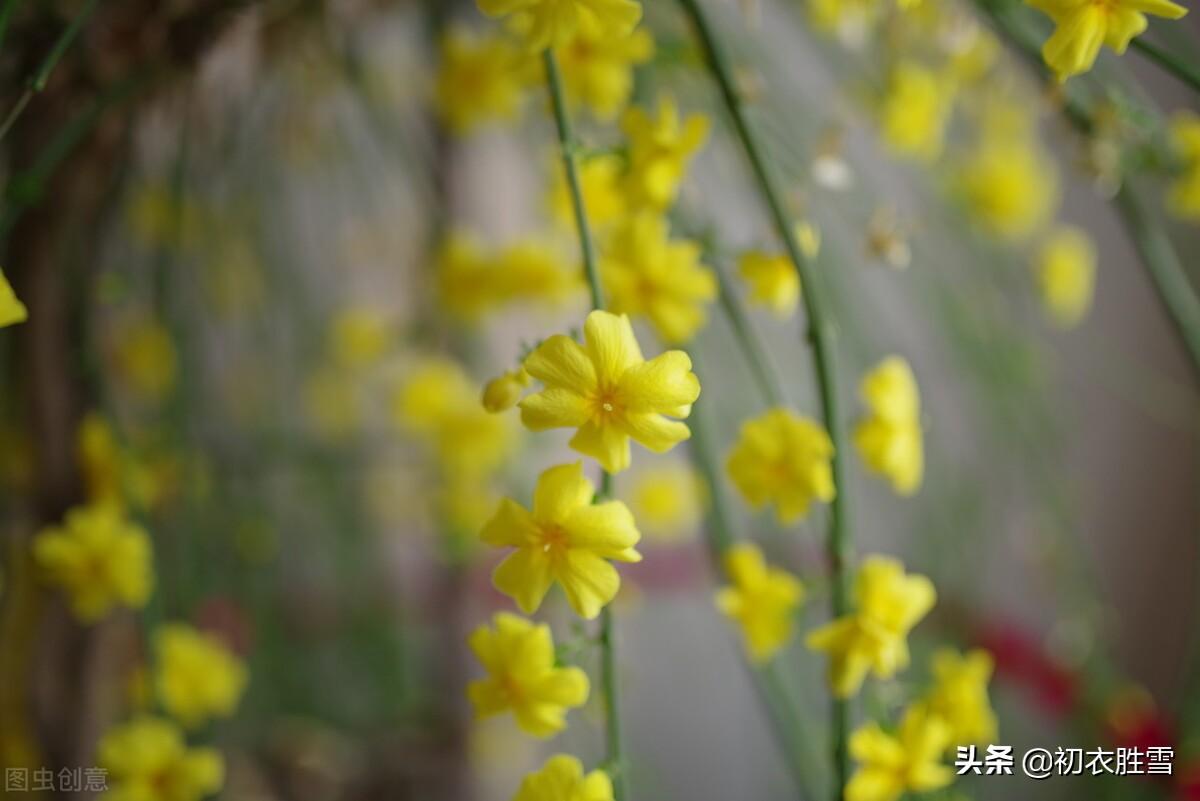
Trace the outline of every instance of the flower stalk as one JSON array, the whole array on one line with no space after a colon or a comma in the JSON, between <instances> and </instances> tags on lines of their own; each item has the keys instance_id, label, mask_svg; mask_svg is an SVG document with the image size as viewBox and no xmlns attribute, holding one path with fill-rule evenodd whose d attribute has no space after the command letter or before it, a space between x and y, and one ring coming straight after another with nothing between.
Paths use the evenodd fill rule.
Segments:
<instances>
[{"instance_id":1,"label":"flower stalk","mask_svg":"<svg viewBox=\"0 0 1200 801\"><path fill-rule=\"evenodd\" d=\"M747 118L734 80L733 71L698 0L678 0L694 28L709 67L751 167L761 195L771 214L776 230L801 281L808 328L807 337L813 353L814 370L819 392L823 421L834 444L832 468L837 493L832 503L827 549L832 575L832 610L834 619L848 612L849 590L847 567L850 557L850 541L847 514L847 487L845 479L845 440L840 412L836 376L832 321L821 300L820 292L793 229L793 221L784 204L782 194L776 185L764 151ZM850 770L847 740L851 718L847 701L834 699L832 721L835 799L841 799Z\"/></svg>"},{"instance_id":2,"label":"flower stalk","mask_svg":"<svg viewBox=\"0 0 1200 801\"><path fill-rule=\"evenodd\" d=\"M593 310L604 310L604 297L599 275L595 246L584 202L577 162L577 143L574 137L557 60L552 48L546 48L543 57L562 161L571 199L572 210L579 236L584 268ZM614 801L624 801L627 797L626 767L624 763L619 704L619 680L616 661L615 627L610 604L601 611L598 641L601 657L601 681L604 693L606 765L612 780ZM604 499L611 495L611 475L604 470L597 499Z\"/></svg>"},{"instance_id":3,"label":"flower stalk","mask_svg":"<svg viewBox=\"0 0 1200 801\"><path fill-rule=\"evenodd\" d=\"M1153 43L1145 40L1145 36L1140 36L1133 39L1131 43L1132 48L1138 51L1149 60L1196 92L1200 92L1200 69L1195 65L1180 58L1176 55Z\"/></svg>"}]
</instances>

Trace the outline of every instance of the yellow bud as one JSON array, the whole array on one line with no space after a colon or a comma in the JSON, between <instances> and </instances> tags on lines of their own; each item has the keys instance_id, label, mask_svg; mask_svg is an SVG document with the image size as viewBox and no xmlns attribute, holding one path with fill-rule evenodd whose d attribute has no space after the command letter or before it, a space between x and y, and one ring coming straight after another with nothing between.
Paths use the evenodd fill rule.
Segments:
<instances>
[{"instance_id":1,"label":"yellow bud","mask_svg":"<svg viewBox=\"0 0 1200 801\"><path fill-rule=\"evenodd\" d=\"M485 409L493 414L505 411L513 407L520 399L523 389L529 385L530 377L523 368L516 371L507 372L489 381L483 390L482 402Z\"/></svg>"}]
</instances>

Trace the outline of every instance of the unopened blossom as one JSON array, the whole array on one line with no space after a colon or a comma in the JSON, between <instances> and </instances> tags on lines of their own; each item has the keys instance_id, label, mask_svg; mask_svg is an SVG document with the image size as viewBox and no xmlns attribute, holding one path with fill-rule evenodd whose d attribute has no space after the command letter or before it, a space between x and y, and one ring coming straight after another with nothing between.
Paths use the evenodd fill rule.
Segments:
<instances>
[{"instance_id":1,"label":"unopened blossom","mask_svg":"<svg viewBox=\"0 0 1200 801\"><path fill-rule=\"evenodd\" d=\"M483 124L494 120L511 121L517 116L527 84L528 56L515 46L510 38L496 34L478 35L460 27L452 27L440 42L440 58L435 91L436 108L443 121L455 134L466 134Z\"/></svg>"},{"instance_id":2,"label":"unopened blossom","mask_svg":"<svg viewBox=\"0 0 1200 801\"><path fill-rule=\"evenodd\" d=\"M936 651L932 659L933 687L920 704L926 712L943 720L949 728L949 747L970 744L984 745L995 742L997 734L997 721L988 696L988 685L994 671L994 661L990 653L979 648L962 654L948 647Z\"/></svg>"},{"instance_id":3,"label":"unopened blossom","mask_svg":"<svg viewBox=\"0 0 1200 801\"><path fill-rule=\"evenodd\" d=\"M821 425L809 418L800 416L784 408L775 408L742 424L740 434L726 464L729 476L747 503L756 510L774 503L779 523L786 525L806 517L813 501L829 503L835 495L831 462L834 452L833 443L828 433Z\"/></svg>"},{"instance_id":4,"label":"unopened blossom","mask_svg":"<svg viewBox=\"0 0 1200 801\"><path fill-rule=\"evenodd\" d=\"M868 556L859 568L854 587L854 609L846 615L810 633L807 643L810 648L828 653L830 658L829 677L834 694L842 699L856 694L869 671L879 678L889 678L909 664L908 633L928 612L935 603L936 593L932 584L925 576L905 574L904 567L898 560L881 556Z\"/></svg>"},{"instance_id":5,"label":"unopened blossom","mask_svg":"<svg viewBox=\"0 0 1200 801\"><path fill-rule=\"evenodd\" d=\"M951 84L929 68L910 60L902 60L892 71L889 77L887 89L880 108L880 122L881 136L890 150L900 156L926 162L935 159L941 152L944 134L953 104L953 92Z\"/></svg>"},{"instance_id":6,"label":"unopened blossom","mask_svg":"<svg viewBox=\"0 0 1200 801\"><path fill-rule=\"evenodd\" d=\"M916 380L907 361L900 356L892 356L885 359L864 376L860 385L860 396L869 413L856 425L853 434L855 445L869 469L887 479L898 494L905 496L914 494L922 483L924 468L923 436L920 418L920 397Z\"/></svg>"},{"instance_id":7,"label":"unopened blossom","mask_svg":"<svg viewBox=\"0 0 1200 801\"><path fill-rule=\"evenodd\" d=\"M913 707L906 713L896 733L887 733L875 722L867 723L852 734L848 743L850 756L861 765L845 787L845 801L896 801L906 794L926 793L948 786L954 779L954 769L942 763L942 756L949 743L949 727L940 717L926 714L920 707Z\"/></svg>"},{"instance_id":8,"label":"unopened blossom","mask_svg":"<svg viewBox=\"0 0 1200 801\"><path fill-rule=\"evenodd\" d=\"M1181 163L1179 172L1170 185L1167 196L1167 204L1170 211L1177 216L1194 222L1200 220L1200 115L1190 111L1184 111L1176 114L1171 121L1169 130L1171 147L1174 153Z\"/></svg>"},{"instance_id":9,"label":"unopened blossom","mask_svg":"<svg viewBox=\"0 0 1200 801\"><path fill-rule=\"evenodd\" d=\"M618 472L629 467L631 438L654 452L664 452L690 437L690 429L676 418L687 418L701 390L687 354L674 349L647 361L643 356L627 316L593 310L585 320L583 345L565 335L555 335L546 340L525 360L525 370L546 387L541 391L528 396L519 403L523 423L534 432L555 428L577 428L569 446L597 460L607 472Z\"/></svg>"},{"instance_id":10,"label":"unopened blossom","mask_svg":"<svg viewBox=\"0 0 1200 801\"><path fill-rule=\"evenodd\" d=\"M641 4L635 0L477 0L478 8L488 16L510 18L514 31L520 34L529 50L534 51L566 45L582 26L592 24L605 36L620 37L629 35L640 21L642 13Z\"/></svg>"},{"instance_id":11,"label":"unopened blossom","mask_svg":"<svg viewBox=\"0 0 1200 801\"><path fill-rule=\"evenodd\" d=\"M591 18L583 17L577 31L557 52L568 102L582 104L599 120L611 121L625 108L632 92L634 68L649 61L654 52L654 41L647 30L639 28L626 37L613 37Z\"/></svg>"},{"instance_id":12,"label":"unopened blossom","mask_svg":"<svg viewBox=\"0 0 1200 801\"><path fill-rule=\"evenodd\" d=\"M804 587L797 578L785 570L767 565L760 548L749 543L741 543L731 547L724 556L724 566L731 585L720 588L716 595L716 606L741 627L747 650L753 662L762 663L768 661L790 641L794 630L795 614L804 599Z\"/></svg>"},{"instance_id":13,"label":"unopened blossom","mask_svg":"<svg viewBox=\"0 0 1200 801\"><path fill-rule=\"evenodd\" d=\"M150 540L143 529L126 518L117 506L99 503L69 510L61 526L51 526L38 533L33 542L33 558L48 582L59 587L67 594L70 608L77 618L86 623L95 622L117 607L142 608L148 600L153 582Z\"/></svg>"},{"instance_id":14,"label":"unopened blossom","mask_svg":"<svg viewBox=\"0 0 1200 801\"><path fill-rule=\"evenodd\" d=\"M244 663L224 642L215 636L184 624L174 623L160 627L154 634L156 680L156 691L165 711L186 728L193 729L215 718L229 717L234 713L245 689L248 677Z\"/></svg>"},{"instance_id":15,"label":"unopened blossom","mask_svg":"<svg viewBox=\"0 0 1200 801\"><path fill-rule=\"evenodd\" d=\"M470 636L469 643L472 651L487 672L487 677L470 683L467 692L478 718L511 711L519 727L528 734L539 737L548 737L563 730L568 709L580 706L586 702L589 692L589 683L586 673L577 667L556 667L554 643L549 626L535 623L513 614L502 612L494 616L492 626L480 626Z\"/></svg>"},{"instance_id":16,"label":"unopened blossom","mask_svg":"<svg viewBox=\"0 0 1200 801\"><path fill-rule=\"evenodd\" d=\"M101 740L97 750L99 766L106 771L107 792L102 796L108 801L199 801L217 792L224 782L224 763L219 753L212 748L189 748L181 731L167 720L153 717L141 717L110 730Z\"/></svg>"},{"instance_id":17,"label":"unopened blossom","mask_svg":"<svg viewBox=\"0 0 1200 801\"><path fill-rule=\"evenodd\" d=\"M26 308L17 297L1 269L0 271L0 328L23 322L27 319L28 315Z\"/></svg>"},{"instance_id":18,"label":"unopened blossom","mask_svg":"<svg viewBox=\"0 0 1200 801\"><path fill-rule=\"evenodd\" d=\"M485 386L482 396L482 402L485 409L490 412L497 413L510 409L516 405L525 389L532 381L526 370L522 367L515 370L506 372L489 381Z\"/></svg>"},{"instance_id":19,"label":"unopened blossom","mask_svg":"<svg viewBox=\"0 0 1200 801\"><path fill-rule=\"evenodd\" d=\"M492 579L497 589L510 596L527 615L537 611L552 584L559 583L576 614L591 620L615 597L620 585L619 574L610 561L638 562L642 556L634 549L641 537L629 508L619 500L594 503L595 487L584 475L581 462L551 467L538 477L531 510L506 497L481 533L482 541L492 546L515 549L497 566Z\"/></svg>"},{"instance_id":20,"label":"unopened blossom","mask_svg":"<svg viewBox=\"0 0 1200 801\"><path fill-rule=\"evenodd\" d=\"M1091 69L1102 47L1106 45L1118 54L1123 54L1131 40L1146 30L1148 24L1146 14L1171 19L1179 19L1187 13L1187 8L1167 0L1025 0L1029 5L1043 12L1055 22L1056 30L1043 45L1042 52L1046 64L1053 70L1060 81Z\"/></svg>"},{"instance_id":21,"label":"unopened blossom","mask_svg":"<svg viewBox=\"0 0 1200 801\"><path fill-rule=\"evenodd\" d=\"M658 214L644 212L629 219L612 234L603 248L600 268L611 310L616 313L648 318L663 341L669 344L679 344L691 340L707 321L707 306L717 297L717 281L712 270L700 262L702 249L697 242L670 238L667 221Z\"/></svg>"},{"instance_id":22,"label":"unopened blossom","mask_svg":"<svg viewBox=\"0 0 1200 801\"><path fill-rule=\"evenodd\" d=\"M1055 228L1036 253L1035 271L1037 283L1042 302L1048 317L1061 328L1072 328L1080 322L1091 306L1094 292L1097 252L1092 240L1083 230L1068 225Z\"/></svg>"},{"instance_id":23,"label":"unopened blossom","mask_svg":"<svg viewBox=\"0 0 1200 801\"><path fill-rule=\"evenodd\" d=\"M693 114L682 119L677 105L670 97L662 96L654 113L636 106L627 110L622 119L622 128L628 140L629 169L625 180L628 197L636 206L662 212L667 210L675 201L689 163L707 139L710 121L704 114Z\"/></svg>"},{"instance_id":24,"label":"unopened blossom","mask_svg":"<svg viewBox=\"0 0 1200 801\"><path fill-rule=\"evenodd\" d=\"M609 775L601 770L595 770L585 775L582 763L575 757L561 754L552 757L537 771L529 774L525 777L512 801L613 801L613 786Z\"/></svg>"}]
</instances>

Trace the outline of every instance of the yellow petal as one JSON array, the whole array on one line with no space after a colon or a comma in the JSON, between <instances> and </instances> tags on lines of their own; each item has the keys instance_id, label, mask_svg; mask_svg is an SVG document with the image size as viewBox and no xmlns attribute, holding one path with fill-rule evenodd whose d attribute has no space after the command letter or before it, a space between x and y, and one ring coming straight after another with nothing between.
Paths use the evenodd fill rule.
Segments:
<instances>
[{"instance_id":1,"label":"yellow petal","mask_svg":"<svg viewBox=\"0 0 1200 801\"><path fill-rule=\"evenodd\" d=\"M576 509L563 524L570 548L587 550L605 558L617 558L636 545L640 539L633 515L625 504L619 501L610 501L591 506Z\"/></svg>"},{"instance_id":2,"label":"yellow petal","mask_svg":"<svg viewBox=\"0 0 1200 801\"><path fill-rule=\"evenodd\" d=\"M691 432L687 425L681 422L669 419L659 414L627 414L620 421L622 430L646 448L657 453L664 453L680 442L689 439Z\"/></svg>"},{"instance_id":3,"label":"yellow petal","mask_svg":"<svg viewBox=\"0 0 1200 801\"><path fill-rule=\"evenodd\" d=\"M580 427L569 443L572 448L581 453L596 459L604 470L610 473L616 473L628 468L631 460L629 437L626 433L612 425L595 423L590 421Z\"/></svg>"},{"instance_id":4,"label":"yellow petal","mask_svg":"<svg viewBox=\"0 0 1200 801\"><path fill-rule=\"evenodd\" d=\"M526 372L545 383L549 387L562 387L580 395L587 395L596 387L597 381L596 369L588 353L576 342L566 335L555 335L542 342L526 359L524 365Z\"/></svg>"},{"instance_id":5,"label":"yellow petal","mask_svg":"<svg viewBox=\"0 0 1200 801\"><path fill-rule=\"evenodd\" d=\"M683 351L673 350L664 353L650 360L629 368L621 378L621 396L627 410L633 412L653 412L663 414L672 414L674 410L693 404L700 395L700 385L697 376L691 372L692 363L689 356Z\"/></svg>"},{"instance_id":6,"label":"yellow petal","mask_svg":"<svg viewBox=\"0 0 1200 801\"><path fill-rule=\"evenodd\" d=\"M514 552L498 565L493 574L493 584L501 592L511 597L526 615L536 612L549 589L553 579L550 560L545 554L532 548L526 548Z\"/></svg>"},{"instance_id":7,"label":"yellow petal","mask_svg":"<svg viewBox=\"0 0 1200 801\"><path fill-rule=\"evenodd\" d=\"M533 513L538 521L562 524L574 511L590 505L595 494L594 485L584 476L581 462L550 467L540 475L534 492Z\"/></svg>"},{"instance_id":8,"label":"yellow petal","mask_svg":"<svg viewBox=\"0 0 1200 801\"><path fill-rule=\"evenodd\" d=\"M616 315L602 311L593 311L587 317L584 328L586 350L595 368L598 379L603 384L616 385L627 369L644 361L641 351L634 334L628 316Z\"/></svg>"},{"instance_id":9,"label":"yellow petal","mask_svg":"<svg viewBox=\"0 0 1200 801\"><path fill-rule=\"evenodd\" d=\"M568 389L555 387L528 396L519 402L522 423L532 431L540 431L552 428L566 427L571 428L580 426L587 422L591 415L585 398Z\"/></svg>"},{"instance_id":10,"label":"yellow petal","mask_svg":"<svg viewBox=\"0 0 1200 801\"><path fill-rule=\"evenodd\" d=\"M568 551L560 564L556 566L556 577L562 586L573 609L584 619L593 619L615 596L619 588L620 581L617 570L607 561L587 551Z\"/></svg>"},{"instance_id":11,"label":"yellow petal","mask_svg":"<svg viewBox=\"0 0 1200 801\"><path fill-rule=\"evenodd\" d=\"M480 535L482 541L490 545L501 547L524 547L534 544L537 539L537 529L532 517L526 509L511 499L503 498L492 517L485 525Z\"/></svg>"}]
</instances>

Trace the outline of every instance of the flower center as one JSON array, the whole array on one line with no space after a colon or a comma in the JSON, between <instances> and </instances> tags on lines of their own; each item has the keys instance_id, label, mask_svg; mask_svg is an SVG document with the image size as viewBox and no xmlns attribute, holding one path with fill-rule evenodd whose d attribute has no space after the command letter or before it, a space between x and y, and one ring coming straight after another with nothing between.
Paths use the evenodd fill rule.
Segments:
<instances>
[{"instance_id":1,"label":"flower center","mask_svg":"<svg viewBox=\"0 0 1200 801\"><path fill-rule=\"evenodd\" d=\"M559 525L547 525L541 529L541 545L542 551L553 559L561 558L568 549L570 543L565 531Z\"/></svg>"},{"instance_id":2,"label":"flower center","mask_svg":"<svg viewBox=\"0 0 1200 801\"><path fill-rule=\"evenodd\" d=\"M593 398L594 416L603 420L622 413L623 408L615 388L607 387L601 387Z\"/></svg>"}]
</instances>

